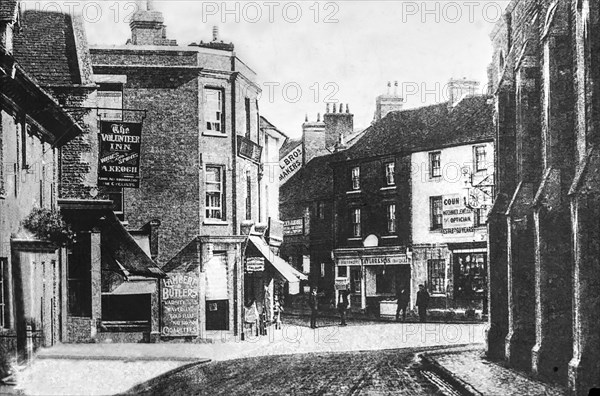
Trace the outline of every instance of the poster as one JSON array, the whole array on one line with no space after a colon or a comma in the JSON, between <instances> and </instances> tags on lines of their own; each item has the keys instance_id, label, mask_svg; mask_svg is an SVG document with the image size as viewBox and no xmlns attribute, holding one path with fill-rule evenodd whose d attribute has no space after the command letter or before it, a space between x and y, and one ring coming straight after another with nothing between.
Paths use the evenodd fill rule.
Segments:
<instances>
[{"instance_id":1,"label":"poster","mask_svg":"<svg viewBox=\"0 0 600 396\"><path fill-rule=\"evenodd\" d=\"M139 188L139 176L141 133L142 123L115 122L101 121L100 126L98 181L98 186L117 187Z\"/></svg>"},{"instance_id":2,"label":"poster","mask_svg":"<svg viewBox=\"0 0 600 396\"><path fill-rule=\"evenodd\" d=\"M472 209L465 206L463 198L458 194L453 194L449 195L444 195L442 199L442 224L443 234L465 234L474 232L474 215Z\"/></svg>"},{"instance_id":3,"label":"poster","mask_svg":"<svg viewBox=\"0 0 600 396\"><path fill-rule=\"evenodd\" d=\"M161 332L162 336L178 337L181 336L199 336L199 289L200 283L198 274L194 272L187 273L177 273L169 274L169 277L161 280L161 293L163 316L161 327Z\"/></svg>"}]
</instances>

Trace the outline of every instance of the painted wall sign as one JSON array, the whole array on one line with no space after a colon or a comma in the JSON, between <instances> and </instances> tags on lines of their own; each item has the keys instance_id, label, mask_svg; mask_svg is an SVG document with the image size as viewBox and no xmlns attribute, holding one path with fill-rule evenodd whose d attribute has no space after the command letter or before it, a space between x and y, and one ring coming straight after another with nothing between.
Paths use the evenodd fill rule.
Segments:
<instances>
[{"instance_id":1,"label":"painted wall sign","mask_svg":"<svg viewBox=\"0 0 600 396\"><path fill-rule=\"evenodd\" d=\"M398 265L409 264L408 257L404 254L399 255L377 256L366 256L362 257L362 265ZM356 256L354 257L339 257L336 261L336 265L341 266L357 266L361 265L361 257Z\"/></svg>"},{"instance_id":2,"label":"painted wall sign","mask_svg":"<svg viewBox=\"0 0 600 396\"><path fill-rule=\"evenodd\" d=\"M279 180L280 184L283 184L296 173L299 171L302 166L303 154L303 148L301 144L300 144L284 157L279 161L280 169L280 175Z\"/></svg>"},{"instance_id":3,"label":"painted wall sign","mask_svg":"<svg viewBox=\"0 0 600 396\"><path fill-rule=\"evenodd\" d=\"M443 234L459 234L474 233L474 215L473 211L465 206L463 198L461 198L460 194L452 194L442 196L442 228Z\"/></svg>"},{"instance_id":4,"label":"painted wall sign","mask_svg":"<svg viewBox=\"0 0 600 396\"><path fill-rule=\"evenodd\" d=\"M163 316L161 331L162 336L178 337L181 336L199 336L199 275L195 272L188 273L175 273L169 274L169 277L161 280L161 293Z\"/></svg>"},{"instance_id":5,"label":"painted wall sign","mask_svg":"<svg viewBox=\"0 0 600 396\"><path fill-rule=\"evenodd\" d=\"M114 122L100 121L100 130L98 181L98 186L118 187L139 188L139 173L140 157L141 135L142 123Z\"/></svg>"},{"instance_id":6,"label":"painted wall sign","mask_svg":"<svg viewBox=\"0 0 600 396\"><path fill-rule=\"evenodd\" d=\"M303 217L298 219L284 220L283 232L284 237L285 236L296 235L303 235L304 233L304 221Z\"/></svg>"}]
</instances>

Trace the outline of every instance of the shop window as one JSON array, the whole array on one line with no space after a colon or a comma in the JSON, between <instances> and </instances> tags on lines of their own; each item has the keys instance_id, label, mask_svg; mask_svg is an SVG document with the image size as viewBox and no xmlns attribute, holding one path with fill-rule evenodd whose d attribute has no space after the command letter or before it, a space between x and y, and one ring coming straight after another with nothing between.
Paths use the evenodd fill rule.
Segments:
<instances>
[{"instance_id":1,"label":"shop window","mask_svg":"<svg viewBox=\"0 0 600 396\"><path fill-rule=\"evenodd\" d=\"M209 219L225 220L223 204L224 178L222 166L206 166L205 178L206 190L206 218Z\"/></svg>"},{"instance_id":2,"label":"shop window","mask_svg":"<svg viewBox=\"0 0 600 396\"><path fill-rule=\"evenodd\" d=\"M389 204L388 203L386 213L387 211L387 232L390 234L394 234L396 231L396 204Z\"/></svg>"},{"instance_id":3,"label":"shop window","mask_svg":"<svg viewBox=\"0 0 600 396\"><path fill-rule=\"evenodd\" d=\"M376 294L390 294L394 293L394 279L388 268L387 272L384 268L377 270L376 275Z\"/></svg>"},{"instance_id":4,"label":"shop window","mask_svg":"<svg viewBox=\"0 0 600 396\"><path fill-rule=\"evenodd\" d=\"M454 294L455 298L470 299L484 299L487 288L487 255L484 253L458 253L454 255Z\"/></svg>"},{"instance_id":5,"label":"shop window","mask_svg":"<svg viewBox=\"0 0 600 396\"><path fill-rule=\"evenodd\" d=\"M134 330L135 327L131 325L145 326L149 325L151 317L151 294L116 295L104 294L102 297L102 320L104 325L108 324L105 322L131 322L129 327L119 330Z\"/></svg>"},{"instance_id":6,"label":"shop window","mask_svg":"<svg viewBox=\"0 0 600 396\"><path fill-rule=\"evenodd\" d=\"M441 152L437 151L439 152L435 152L429 153L429 160L430 178L434 178L441 177Z\"/></svg>"},{"instance_id":7,"label":"shop window","mask_svg":"<svg viewBox=\"0 0 600 396\"><path fill-rule=\"evenodd\" d=\"M445 293L445 279L446 263L444 259L431 259L427 261L428 275L428 284L430 293L441 294Z\"/></svg>"},{"instance_id":8,"label":"shop window","mask_svg":"<svg viewBox=\"0 0 600 396\"><path fill-rule=\"evenodd\" d=\"M338 277L345 278L347 277L347 266L339 266L338 269Z\"/></svg>"},{"instance_id":9,"label":"shop window","mask_svg":"<svg viewBox=\"0 0 600 396\"><path fill-rule=\"evenodd\" d=\"M355 237L360 237L361 235L361 209L359 208L354 208L356 209L352 209L351 214L352 232L352 236Z\"/></svg>"},{"instance_id":10,"label":"shop window","mask_svg":"<svg viewBox=\"0 0 600 396\"><path fill-rule=\"evenodd\" d=\"M389 162L385 164L385 176L387 186L391 186L395 185L395 163L393 162Z\"/></svg>"},{"instance_id":11,"label":"shop window","mask_svg":"<svg viewBox=\"0 0 600 396\"><path fill-rule=\"evenodd\" d=\"M9 312L7 303L8 301L8 262L7 258L0 258L0 329L8 327L9 319L8 320Z\"/></svg>"},{"instance_id":12,"label":"shop window","mask_svg":"<svg viewBox=\"0 0 600 396\"><path fill-rule=\"evenodd\" d=\"M90 244L90 234L77 234L77 241L72 247L68 255L68 314L72 316L91 317L91 267Z\"/></svg>"},{"instance_id":13,"label":"shop window","mask_svg":"<svg viewBox=\"0 0 600 396\"><path fill-rule=\"evenodd\" d=\"M486 147L482 145L480 146L475 146L473 150L474 156L475 171L477 172L487 170L486 151Z\"/></svg>"},{"instance_id":14,"label":"shop window","mask_svg":"<svg viewBox=\"0 0 600 396\"><path fill-rule=\"evenodd\" d=\"M360 188L360 167L353 167L351 173L352 189L355 190L359 190Z\"/></svg>"},{"instance_id":15,"label":"shop window","mask_svg":"<svg viewBox=\"0 0 600 396\"><path fill-rule=\"evenodd\" d=\"M435 197L430 197L430 215L431 219L430 220L431 230L437 230L442 228L442 196L437 196Z\"/></svg>"},{"instance_id":16,"label":"shop window","mask_svg":"<svg viewBox=\"0 0 600 396\"><path fill-rule=\"evenodd\" d=\"M225 133L223 126L223 89L205 88L204 91L204 117L206 125L206 132L211 133Z\"/></svg>"}]
</instances>

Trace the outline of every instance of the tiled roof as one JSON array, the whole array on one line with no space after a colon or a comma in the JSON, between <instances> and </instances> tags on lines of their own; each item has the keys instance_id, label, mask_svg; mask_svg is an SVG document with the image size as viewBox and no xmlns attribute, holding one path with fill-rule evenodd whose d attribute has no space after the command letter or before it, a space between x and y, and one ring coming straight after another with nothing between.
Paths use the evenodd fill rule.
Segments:
<instances>
[{"instance_id":1,"label":"tiled roof","mask_svg":"<svg viewBox=\"0 0 600 396\"><path fill-rule=\"evenodd\" d=\"M16 20L18 9L18 0L0 0L0 20L5 21L9 21L13 22Z\"/></svg>"},{"instance_id":2,"label":"tiled roof","mask_svg":"<svg viewBox=\"0 0 600 396\"><path fill-rule=\"evenodd\" d=\"M369 127L353 146L335 156L337 161L365 158L402 152L409 153L476 141L491 140L494 136L493 119L494 107L488 96L475 96L466 98L453 107L449 107L447 103L438 104L414 109L391 112L381 120Z\"/></svg>"},{"instance_id":3,"label":"tiled roof","mask_svg":"<svg viewBox=\"0 0 600 396\"><path fill-rule=\"evenodd\" d=\"M311 201L321 198L330 198L333 193L333 176L332 169L328 166L335 155L331 154L313 158L295 174L283 185L280 188L280 204L285 206L285 203Z\"/></svg>"},{"instance_id":4,"label":"tiled roof","mask_svg":"<svg viewBox=\"0 0 600 396\"><path fill-rule=\"evenodd\" d=\"M302 143L301 139L292 139L288 138L279 151L279 158L281 159L291 152L295 148Z\"/></svg>"},{"instance_id":5,"label":"tiled roof","mask_svg":"<svg viewBox=\"0 0 600 396\"><path fill-rule=\"evenodd\" d=\"M21 18L22 30L14 36L14 56L22 67L35 78L42 86L55 85L66 85L81 84L81 78L78 60L72 19L69 15L53 12L45 12L29 10L24 12Z\"/></svg>"}]
</instances>

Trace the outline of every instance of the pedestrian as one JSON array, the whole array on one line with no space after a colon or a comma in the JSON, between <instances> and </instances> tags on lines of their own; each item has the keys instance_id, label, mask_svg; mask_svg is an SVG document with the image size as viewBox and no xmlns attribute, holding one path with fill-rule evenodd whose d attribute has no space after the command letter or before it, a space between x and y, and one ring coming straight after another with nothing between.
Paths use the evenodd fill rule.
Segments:
<instances>
[{"instance_id":1,"label":"pedestrian","mask_svg":"<svg viewBox=\"0 0 600 396\"><path fill-rule=\"evenodd\" d=\"M340 314L340 319L341 321L340 326L345 326L347 325L346 321L346 317L347 309L349 305L348 296L348 292L345 290L341 290L339 293L339 297L337 307Z\"/></svg>"},{"instance_id":2,"label":"pedestrian","mask_svg":"<svg viewBox=\"0 0 600 396\"><path fill-rule=\"evenodd\" d=\"M401 289L399 294L398 292L397 297L397 304L396 317L396 321L399 321L400 312L402 312L402 320L405 321L406 319L406 313L409 302L409 293L405 290L407 289Z\"/></svg>"},{"instance_id":3,"label":"pedestrian","mask_svg":"<svg viewBox=\"0 0 600 396\"><path fill-rule=\"evenodd\" d=\"M281 312L283 312L283 308L280 303L279 299L277 295L275 295L274 298L274 315L275 329L281 329L281 323L282 325L281 316Z\"/></svg>"},{"instance_id":4,"label":"pedestrian","mask_svg":"<svg viewBox=\"0 0 600 396\"><path fill-rule=\"evenodd\" d=\"M417 296L416 305L418 309L419 319L420 317L420 322L426 322L426 318L429 301L429 293L425 289L424 285L420 284L419 287L419 291L417 292Z\"/></svg>"},{"instance_id":5,"label":"pedestrian","mask_svg":"<svg viewBox=\"0 0 600 396\"><path fill-rule=\"evenodd\" d=\"M314 329L317 328L316 323L318 311L318 302L317 289L313 288L309 297L309 304L311 311L310 323L310 327Z\"/></svg>"}]
</instances>

